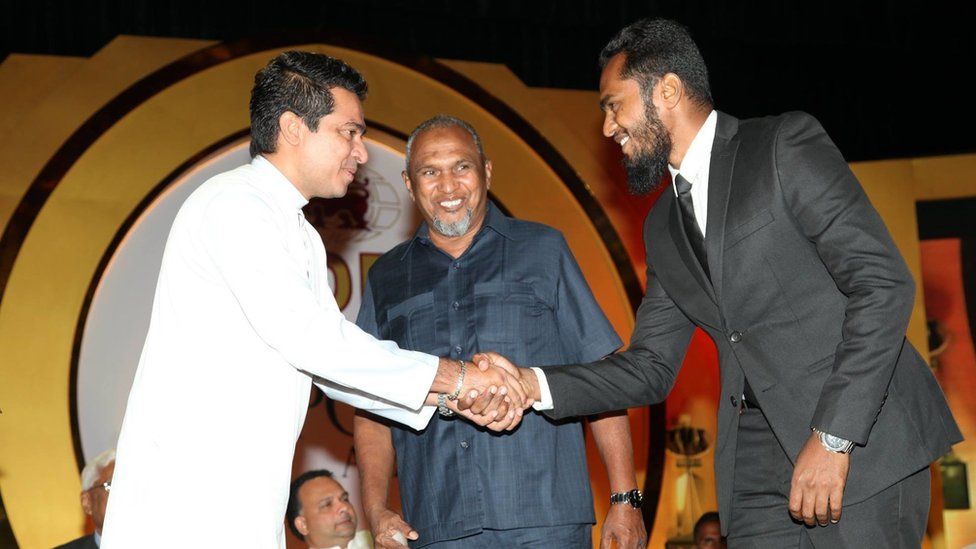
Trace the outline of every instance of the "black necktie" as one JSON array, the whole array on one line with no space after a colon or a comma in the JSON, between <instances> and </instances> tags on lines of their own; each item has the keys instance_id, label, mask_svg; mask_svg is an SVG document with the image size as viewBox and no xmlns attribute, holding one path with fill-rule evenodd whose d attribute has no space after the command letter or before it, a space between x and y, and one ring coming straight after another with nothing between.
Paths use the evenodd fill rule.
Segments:
<instances>
[{"instance_id":1,"label":"black necktie","mask_svg":"<svg viewBox=\"0 0 976 549\"><path fill-rule=\"evenodd\" d=\"M707 277L710 277L704 244L704 238L695 216L693 200L691 193L691 185L681 174L677 174L674 179L682 221L686 234L692 249L703 269Z\"/></svg>"}]
</instances>

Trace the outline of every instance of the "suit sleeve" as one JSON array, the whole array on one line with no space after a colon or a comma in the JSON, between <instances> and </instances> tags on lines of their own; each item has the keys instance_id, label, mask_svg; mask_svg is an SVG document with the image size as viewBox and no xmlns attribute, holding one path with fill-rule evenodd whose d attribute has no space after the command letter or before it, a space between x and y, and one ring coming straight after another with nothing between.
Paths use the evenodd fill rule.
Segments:
<instances>
[{"instance_id":1,"label":"suit sleeve","mask_svg":"<svg viewBox=\"0 0 976 549\"><path fill-rule=\"evenodd\" d=\"M840 290L848 299L842 327L842 339L836 348L832 371L822 388L811 426L862 445L866 443L890 382L902 346L914 299L914 282L908 269L881 219L841 155L818 122L808 115L798 114L787 117L778 130L775 154L777 173L787 206L804 235L815 245L819 255Z\"/></svg>"},{"instance_id":2,"label":"suit sleeve","mask_svg":"<svg viewBox=\"0 0 976 549\"><path fill-rule=\"evenodd\" d=\"M672 388L695 327L677 307L660 284L651 265L647 266L647 290L636 315L636 323L628 349L592 363L543 368L553 399L553 409L543 412L555 419L581 415L588 415L646 405L663 401Z\"/></svg>"}]
</instances>

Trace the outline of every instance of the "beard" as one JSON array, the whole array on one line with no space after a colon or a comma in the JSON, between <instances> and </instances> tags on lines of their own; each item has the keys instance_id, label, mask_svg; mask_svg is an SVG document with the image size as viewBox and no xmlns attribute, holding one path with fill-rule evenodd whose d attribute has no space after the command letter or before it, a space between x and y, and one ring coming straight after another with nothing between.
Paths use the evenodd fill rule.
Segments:
<instances>
[{"instance_id":1,"label":"beard","mask_svg":"<svg viewBox=\"0 0 976 549\"><path fill-rule=\"evenodd\" d=\"M473 215L473 210L470 208L466 208L465 216L458 220L452 223L447 223L435 217L432 222L433 229L443 236L452 238L462 236L468 231Z\"/></svg>"},{"instance_id":2,"label":"beard","mask_svg":"<svg viewBox=\"0 0 976 549\"><path fill-rule=\"evenodd\" d=\"M671 138L663 123L658 116L656 109L652 104L645 110L645 123L629 132L637 145L634 154L629 157L625 155L623 159L623 165L627 173L628 189L631 194L638 196L648 194L658 189L662 184L667 167L672 145Z\"/></svg>"}]
</instances>

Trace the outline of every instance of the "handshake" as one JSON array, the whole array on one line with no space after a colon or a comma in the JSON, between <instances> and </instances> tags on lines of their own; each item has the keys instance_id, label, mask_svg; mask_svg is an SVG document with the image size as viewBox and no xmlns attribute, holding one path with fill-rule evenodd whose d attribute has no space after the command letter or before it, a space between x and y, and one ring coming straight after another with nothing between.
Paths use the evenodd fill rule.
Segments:
<instances>
[{"instance_id":1,"label":"handshake","mask_svg":"<svg viewBox=\"0 0 976 549\"><path fill-rule=\"evenodd\" d=\"M525 409L541 398L537 375L531 369L518 367L497 353L488 352L476 354L470 362L441 358L439 367L426 402L429 405L438 405L444 414L448 410L476 424L495 431L513 430L520 422Z\"/></svg>"}]
</instances>

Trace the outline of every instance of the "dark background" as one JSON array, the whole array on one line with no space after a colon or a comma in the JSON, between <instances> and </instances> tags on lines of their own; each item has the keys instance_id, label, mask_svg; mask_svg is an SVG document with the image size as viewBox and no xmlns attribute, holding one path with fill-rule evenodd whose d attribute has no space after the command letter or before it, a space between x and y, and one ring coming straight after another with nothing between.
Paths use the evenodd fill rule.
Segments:
<instances>
[{"instance_id":1,"label":"dark background","mask_svg":"<svg viewBox=\"0 0 976 549\"><path fill-rule=\"evenodd\" d=\"M11 52L90 56L119 34L200 38L226 41L270 34L315 31L325 40L336 30L357 34L369 43L402 54L497 62L505 64L530 86L597 89L596 56L617 29L643 16L671 17L689 26L708 63L717 107L741 118L801 109L818 116L849 161L974 152L972 89L962 82L972 79L976 46L972 2L816 1L707 2L702 0L620 1L574 0L354 0L258 2L253 0L222 2L170 0L88 0L84 1L0 0L0 60Z\"/></svg>"}]
</instances>

